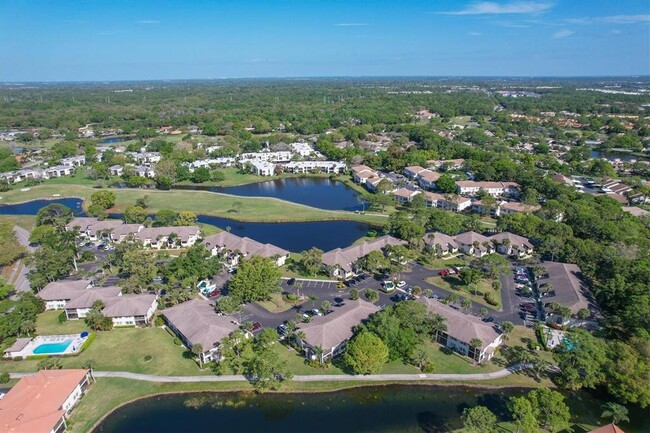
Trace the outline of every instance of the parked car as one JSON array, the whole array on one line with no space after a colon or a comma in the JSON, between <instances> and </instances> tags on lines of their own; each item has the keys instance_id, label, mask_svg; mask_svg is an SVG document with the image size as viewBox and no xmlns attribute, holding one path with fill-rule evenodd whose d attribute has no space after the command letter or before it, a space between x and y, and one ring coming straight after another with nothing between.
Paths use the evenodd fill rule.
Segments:
<instances>
[{"instance_id":1,"label":"parked car","mask_svg":"<svg viewBox=\"0 0 650 433\"><path fill-rule=\"evenodd\" d=\"M429 298L431 299L438 300L440 299L438 295L434 294L432 294Z\"/></svg>"},{"instance_id":2,"label":"parked car","mask_svg":"<svg viewBox=\"0 0 650 433\"><path fill-rule=\"evenodd\" d=\"M252 325L251 332L255 332L261 329L262 327L261 323L257 322L254 322Z\"/></svg>"},{"instance_id":3,"label":"parked car","mask_svg":"<svg viewBox=\"0 0 650 433\"><path fill-rule=\"evenodd\" d=\"M323 313L318 309L312 309L311 311L310 309L311 314L315 316L323 316Z\"/></svg>"},{"instance_id":4,"label":"parked car","mask_svg":"<svg viewBox=\"0 0 650 433\"><path fill-rule=\"evenodd\" d=\"M495 319L493 317L489 316L490 317L486 317L482 319L483 322L490 323L494 322Z\"/></svg>"},{"instance_id":5,"label":"parked car","mask_svg":"<svg viewBox=\"0 0 650 433\"><path fill-rule=\"evenodd\" d=\"M278 334L283 336L286 335L287 331L287 326L284 324L282 324L277 327Z\"/></svg>"},{"instance_id":6,"label":"parked car","mask_svg":"<svg viewBox=\"0 0 650 433\"><path fill-rule=\"evenodd\" d=\"M402 287L406 286L406 282L402 280L397 283L397 287L400 288L404 288Z\"/></svg>"},{"instance_id":7,"label":"parked car","mask_svg":"<svg viewBox=\"0 0 650 433\"><path fill-rule=\"evenodd\" d=\"M220 295L221 293L219 289L216 289L207 294L207 297L210 299L214 298Z\"/></svg>"},{"instance_id":8,"label":"parked car","mask_svg":"<svg viewBox=\"0 0 650 433\"><path fill-rule=\"evenodd\" d=\"M410 295L412 295L413 291L413 287L409 286L404 290Z\"/></svg>"},{"instance_id":9,"label":"parked car","mask_svg":"<svg viewBox=\"0 0 650 433\"><path fill-rule=\"evenodd\" d=\"M296 281L296 279L294 278L290 278L287 282L287 284L291 286L292 284L293 286Z\"/></svg>"},{"instance_id":10,"label":"parked car","mask_svg":"<svg viewBox=\"0 0 650 433\"><path fill-rule=\"evenodd\" d=\"M437 273L441 276L448 276L450 274L448 269L444 269L438 272L440 273Z\"/></svg>"}]
</instances>

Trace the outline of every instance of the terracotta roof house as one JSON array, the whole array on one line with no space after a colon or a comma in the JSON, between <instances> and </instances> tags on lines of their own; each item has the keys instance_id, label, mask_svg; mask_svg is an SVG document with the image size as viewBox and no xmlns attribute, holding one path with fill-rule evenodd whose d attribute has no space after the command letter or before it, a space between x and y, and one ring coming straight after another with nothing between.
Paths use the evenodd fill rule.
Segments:
<instances>
[{"instance_id":1,"label":"terracotta roof house","mask_svg":"<svg viewBox=\"0 0 650 433\"><path fill-rule=\"evenodd\" d=\"M440 232L426 233L423 239L426 247L427 248L435 251L439 249L442 254L452 254L458 251L459 245L453 237Z\"/></svg>"},{"instance_id":2,"label":"terracotta roof house","mask_svg":"<svg viewBox=\"0 0 650 433\"><path fill-rule=\"evenodd\" d=\"M587 309L591 314L592 319L600 316L600 310L593 296L588 287L581 270L577 265L557 262L544 262L540 265L546 270L546 275L541 276L537 281L537 285L543 295L542 299L546 306L547 311L549 311L547 321L563 324L575 325L579 322L568 318L564 319L550 312L550 305L554 302L570 309L574 316L582 309Z\"/></svg>"},{"instance_id":3,"label":"terracotta roof house","mask_svg":"<svg viewBox=\"0 0 650 433\"><path fill-rule=\"evenodd\" d=\"M503 232L490 236L491 241L496 245L497 252L504 255L513 256L520 258L531 255L534 247L527 238L508 232Z\"/></svg>"},{"instance_id":4,"label":"terracotta roof house","mask_svg":"<svg viewBox=\"0 0 650 433\"><path fill-rule=\"evenodd\" d=\"M348 340L353 336L353 328L368 319L370 315L380 311L379 307L366 301L359 299L347 301L327 315L314 317L310 323L298 325L298 329L304 333L304 339L298 339L298 344L304 349L307 359L315 359L319 356L317 347L323 350L319 360L323 362L327 359L337 356L343 349Z\"/></svg>"},{"instance_id":5,"label":"terracotta roof house","mask_svg":"<svg viewBox=\"0 0 650 433\"><path fill-rule=\"evenodd\" d=\"M368 179L376 177L379 177L379 173L367 166L363 165L356 165L351 168L352 175L355 182L363 184L367 182Z\"/></svg>"},{"instance_id":6,"label":"terracotta roof house","mask_svg":"<svg viewBox=\"0 0 650 433\"><path fill-rule=\"evenodd\" d=\"M238 264L240 257L249 258L255 256L273 258L278 266L284 265L291 252L268 243L264 244L247 237L240 237L232 234L226 231L221 232L207 237L202 242L209 251L214 255L219 255L226 260L229 265L234 266Z\"/></svg>"},{"instance_id":7,"label":"terracotta roof house","mask_svg":"<svg viewBox=\"0 0 650 433\"><path fill-rule=\"evenodd\" d=\"M23 377L0 401L0 431L7 433L61 433L66 431L67 427L65 419L73 407L81 398L90 383L90 375L88 370L73 369L69 370L42 370L31 376Z\"/></svg>"},{"instance_id":8,"label":"terracotta roof house","mask_svg":"<svg viewBox=\"0 0 650 433\"><path fill-rule=\"evenodd\" d=\"M64 308L68 301L80 294L91 285L90 280L62 280L54 282L48 284L36 294L36 295L45 301L46 310Z\"/></svg>"},{"instance_id":9,"label":"terracotta roof house","mask_svg":"<svg viewBox=\"0 0 650 433\"><path fill-rule=\"evenodd\" d=\"M323 264L328 268L332 276L340 278L351 278L358 270L356 263L360 258L364 257L373 251L381 251L386 247L390 245L406 245L405 241L387 235L355 245L350 246L343 249L339 248L324 253L322 259Z\"/></svg>"},{"instance_id":10,"label":"terracotta roof house","mask_svg":"<svg viewBox=\"0 0 650 433\"><path fill-rule=\"evenodd\" d=\"M626 433L620 428L613 423L598 428L589 432L590 433Z\"/></svg>"},{"instance_id":11,"label":"terracotta roof house","mask_svg":"<svg viewBox=\"0 0 650 433\"><path fill-rule=\"evenodd\" d=\"M163 317L168 325L190 350L196 344L201 344L204 351L200 356L203 362L216 361L222 359L219 350L220 341L239 328L229 317L217 315L211 303L203 300L191 300L167 309L162 312Z\"/></svg>"},{"instance_id":12,"label":"terracotta roof house","mask_svg":"<svg viewBox=\"0 0 650 433\"><path fill-rule=\"evenodd\" d=\"M442 332L437 335L437 339L438 343L474 360L480 363L487 360L491 359L495 350L502 342L502 334L498 331L494 325L484 322L476 316L466 314L436 300L424 297L420 297L417 302L423 302L430 313L437 314L443 317L447 328L446 332ZM479 339L482 343L480 347L476 348L470 347L470 342L475 339Z\"/></svg>"},{"instance_id":13,"label":"terracotta roof house","mask_svg":"<svg viewBox=\"0 0 650 433\"><path fill-rule=\"evenodd\" d=\"M200 228L197 226L176 226L174 227L155 227L145 228L136 234L137 239L143 242L144 246L148 246L152 248L160 249L183 248L193 246L200 236ZM170 239L174 233L176 236L176 240Z\"/></svg>"},{"instance_id":14,"label":"terracotta roof house","mask_svg":"<svg viewBox=\"0 0 650 433\"><path fill-rule=\"evenodd\" d=\"M481 257L487 254L494 252L494 248L490 239L482 235L472 231L467 232L455 236L454 239L458 243L460 251L468 255L473 255L477 257Z\"/></svg>"}]
</instances>

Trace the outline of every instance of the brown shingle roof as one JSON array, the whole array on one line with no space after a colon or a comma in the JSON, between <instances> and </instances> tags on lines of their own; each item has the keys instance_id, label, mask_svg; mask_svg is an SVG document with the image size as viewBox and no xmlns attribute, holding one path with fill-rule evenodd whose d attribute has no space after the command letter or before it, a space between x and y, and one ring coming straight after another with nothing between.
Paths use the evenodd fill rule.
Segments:
<instances>
[{"instance_id":1,"label":"brown shingle roof","mask_svg":"<svg viewBox=\"0 0 650 433\"><path fill-rule=\"evenodd\" d=\"M61 408L65 401L87 374L87 370L71 369L69 370L42 370L32 376L22 378L7 394L0 402L0 431L7 433L36 433L43 432L47 433L54 429L65 413Z\"/></svg>"},{"instance_id":2,"label":"brown shingle roof","mask_svg":"<svg viewBox=\"0 0 650 433\"><path fill-rule=\"evenodd\" d=\"M218 233L207 237L202 241L206 248L211 249L215 247L220 248L224 248L230 251L238 251L247 256L258 256L265 257L284 256L290 254L290 252L274 245L268 243L264 244L247 237L240 237L225 231Z\"/></svg>"},{"instance_id":3,"label":"brown shingle roof","mask_svg":"<svg viewBox=\"0 0 650 433\"><path fill-rule=\"evenodd\" d=\"M450 245L454 248L458 248L458 244L453 237L440 232L429 233L425 234L424 239L424 243L428 246L440 245L445 248Z\"/></svg>"},{"instance_id":4,"label":"brown shingle roof","mask_svg":"<svg viewBox=\"0 0 650 433\"><path fill-rule=\"evenodd\" d=\"M359 299L354 301L347 301L343 306L336 308L330 313L324 316L320 316L314 317L310 323L298 325L298 328L304 332L305 336L304 341L313 347L320 347L324 349L330 349L335 347L350 338L353 334L352 328L358 325L365 320L371 315L379 311L380 307L363 300Z\"/></svg>"},{"instance_id":5,"label":"brown shingle roof","mask_svg":"<svg viewBox=\"0 0 650 433\"><path fill-rule=\"evenodd\" d=\"M152 227L143 229L135 236L142 241L148 239L154 243L159 237L167 237L174 233L177 235L180 240L186 242L190 236L195 236L200 232L200 228L197 226L176 226L172 227Z\"/></svg>"},{"instance_id":6,"label":"brown shingle roof","mask_svg":"<svg viewBox=\"0 0 650 433\"><path fill-rule=\"evenodd\" d=\"M47 284L42 290L37 293L37 296L47 301L70 299L80 294L80 291L85 290L90 284L90 280L61 280Z\"/></svg>"},{"instance_id":7,"label":"brown shingle roof","mask_svg":"<svg viewBox=\"0 0 650 433\"><path fill-rule=\"evenodd\" d=\"M222 339L234 331L238 329L238 325L233 324L230 318L217 315L212 305L206 301L200 300L192 300L167 309L162 312L164 316L178 331L182 333L191 345L198 344L202 344L204 351L218 346Z\"/></svg>"},{"instance_id":8,"label":"brown shingle roof","mask_svg":"<svg viewBox=\"0 0 650 433\"><path fill-rule=\"evenodd\" d=\"M490 239L495 240L502 244L505 239L509 239L511 246L525 246L531 249L534 247L527 238L508 232L502 232L491 236Z\"/></svg>"},{"instance_id":9,"label":"brown shingle roof","mask_svg":"<svg viewBox=\"0 0 650 433\"><path fill-rule=\"evenodd\" d=\"M556 302L571 309L572 313L576 314L580 309L585 308L589 309L592 313L599 314L599 309L592 295L583 279L581 270L577 265L573 264L554 262L545 262L541 264L547 269L548 278L540 278L537 282L538 286L542 286L549 283L552 285L555 296L543 298L546 303Z\"/></svg>"},{"instance_id":10,"label":"brown shingle roof","mask_svg":"<svg viewBox=\"0 0 650 433\"><path fill-rule=\"evenodd\" d=\"M339 248L329 251L323 254L322 261L326 266L338 266L347 272L352 270L351 265L357 260L373 251L378 251L389 245L405 245L405 241L386 235L373 240L364 242L360 244L347 247L343 249Z\"/></svg>"},{"instance_id":11,"label":"brown shingle roof","mask_svg":"<svg viewBox=\"0 0 650 433\"><path fill-rule=\"evenodd\" d=\"M465 314L438 301L424 297L422 297L417 300L424 303L427 307L427 310L432 313L438 314L444 318L447 329L446 334L458 340L469 344L472 339L477 338L481 340L484 348L496 340L500 333L496 330L494 326L484 322L475 316Z\"/></svg>"},{"instance_id":12,"label":"brown shingle roof","mask_svg":"<svg viewBox=\"0 0 650 433\"><path fill-rule=\"evenodd\" d=\"M127 294L129 295L116 296L104 299L105 307L102 311L103 316L114 318L119 317L145 316L156 299L156 295L150 294Z\"/></svg>"},{"instance_id":13,"label":"brown shingle roof","mask_svg":"<svg viewBox=\"0 0 650 433\"><path fill-rule=\"evenodd\" d=\"M117 296L121 293L121 288L114 286L109 287L93 288L81 291L65 305L65 309L76 309L91 308L96 301Z\"/></svg>"},{"instance_id":14,"label":"brown shingle roof","mask_svg":"<svg viewBox=\"0 0 650 433\"><path fill-rule=\"evenodd\" d=\"M468 231L455 236L454 238L457 243L465 245L473 245L477 241L481 247L484 241L490 243L490 239L478 233L472 231Z\"/></svg>"}]
</instances>

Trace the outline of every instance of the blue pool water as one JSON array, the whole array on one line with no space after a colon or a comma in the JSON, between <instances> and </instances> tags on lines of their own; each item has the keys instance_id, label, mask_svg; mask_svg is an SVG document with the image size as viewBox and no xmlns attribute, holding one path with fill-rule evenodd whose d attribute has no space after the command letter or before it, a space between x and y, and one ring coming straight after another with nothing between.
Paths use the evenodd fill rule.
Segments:
<instances>
[{"instance_id":1,"label":"blue pool water","mask_svg":"<svg viewBox=\"0 0 650 433\"><path fill-rule=\"evenodd\" d=\"M65 351L72 342L72 340L66 340L66 341L55 343L48 343L42 344L37 347L33 350L33 354L57 354L65 352Z\"/></svg>"}]
</instances>

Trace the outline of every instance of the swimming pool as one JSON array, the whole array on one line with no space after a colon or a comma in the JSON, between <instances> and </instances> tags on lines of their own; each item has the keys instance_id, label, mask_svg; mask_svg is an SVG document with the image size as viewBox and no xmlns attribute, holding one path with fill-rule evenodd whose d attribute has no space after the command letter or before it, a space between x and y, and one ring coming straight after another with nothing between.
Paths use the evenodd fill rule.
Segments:
<instances>
[{"instance_id":1,"label":"swimming pool","mask_svg":"<svg viewBox=\"0 0 650 433\"><path fill-rule=\"evenodd\" d=\"M57 354L65 352L72 342L72 340L65 340L65 341L54 343L48 343L42 344L33 349L33 354Z\"/></svg>"}]
</instances>

